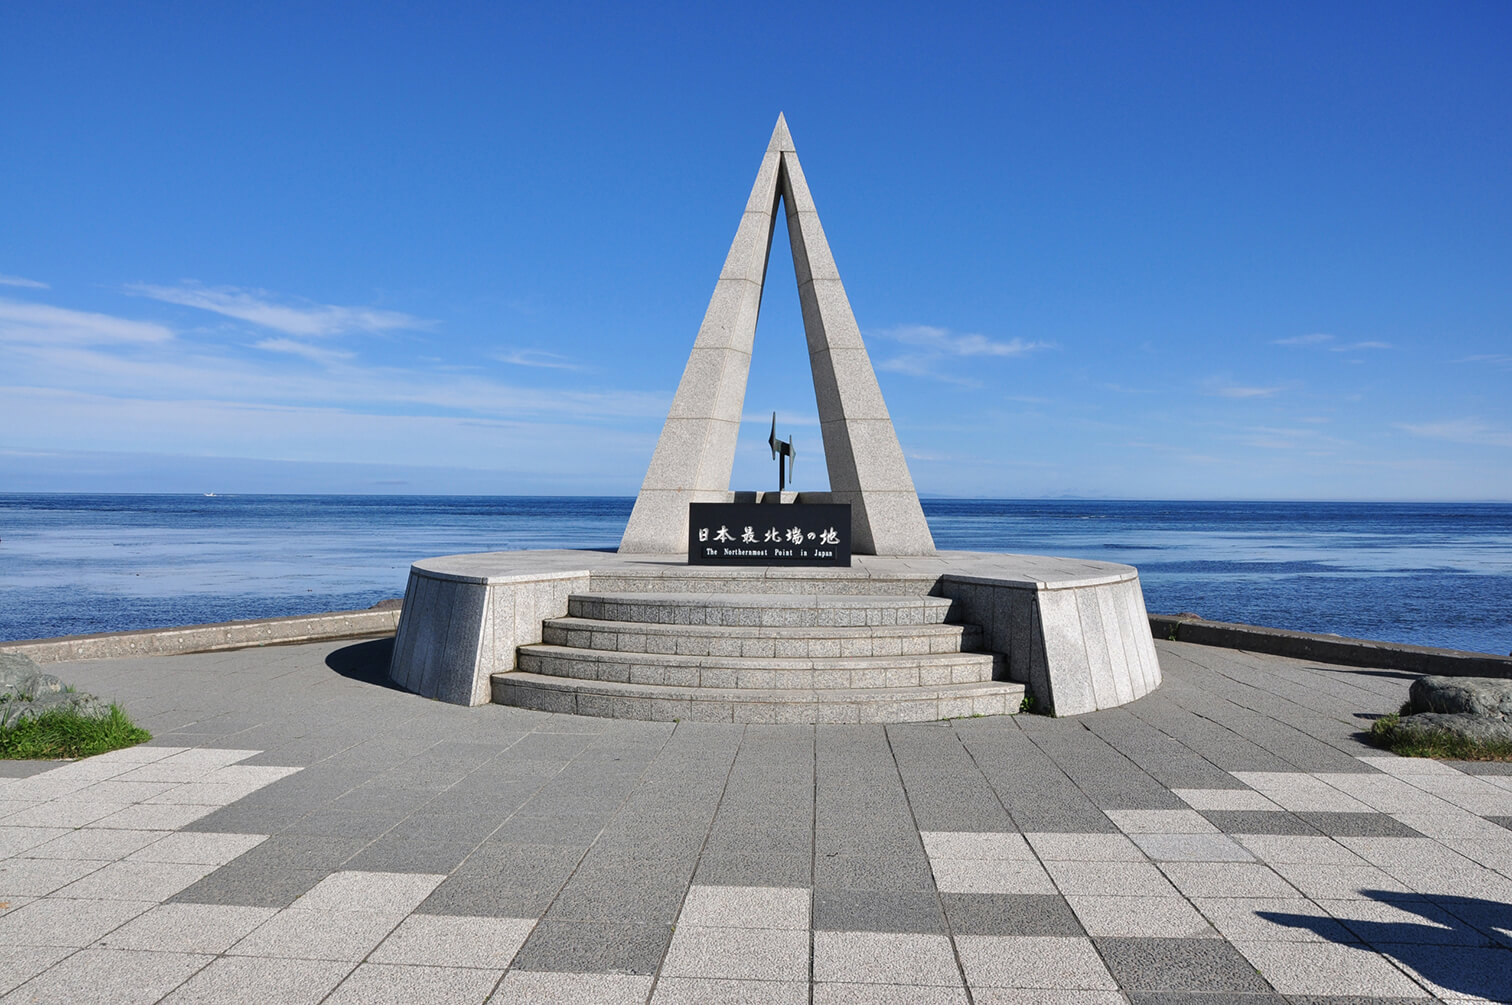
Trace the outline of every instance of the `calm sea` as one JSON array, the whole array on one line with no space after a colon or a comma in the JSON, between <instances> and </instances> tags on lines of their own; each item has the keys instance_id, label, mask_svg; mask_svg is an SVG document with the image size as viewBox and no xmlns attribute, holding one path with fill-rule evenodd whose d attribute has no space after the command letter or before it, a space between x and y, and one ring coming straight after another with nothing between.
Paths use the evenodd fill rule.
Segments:
<instances>
[{"instance_id":1,"label":"calm sea","mask_svg":"<svg viewBox=\"0 0 1512 1005\"><path fill-rule=\"evenodd\" d=\"M300 496L0 495L0 640L27 638L361 608L403 593L408 565L420 557L485 550L616 546L633 502L627 498ZM939 548L1050 554L1105 559L1138 566L1151 612L1196 612L1206 618L1497 653L1512 651L1512 505L931 500L923 504Z\"/></svg>"}]
</instances>

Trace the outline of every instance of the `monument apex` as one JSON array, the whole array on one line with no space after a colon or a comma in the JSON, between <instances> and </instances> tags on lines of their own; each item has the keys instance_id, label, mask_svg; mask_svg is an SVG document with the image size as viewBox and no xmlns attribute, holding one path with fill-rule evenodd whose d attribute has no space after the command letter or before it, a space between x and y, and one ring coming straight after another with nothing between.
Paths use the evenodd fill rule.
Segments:
<instances>
[{"instance_id":1,"label":"monument apex","mask_svg":"<svg viewBox=\"0 0 1512 1005\"><path fill-rule=\"evenodd\" d=\"M831 489L827 501L851 506L853 548L858 555L932 555L935 549L908 468L785 121L780 113L619 547L621 554L682 554L687 548L688 504L732 500L730 480L778 204L784 207Z\"/></svg>"}]
</instances>

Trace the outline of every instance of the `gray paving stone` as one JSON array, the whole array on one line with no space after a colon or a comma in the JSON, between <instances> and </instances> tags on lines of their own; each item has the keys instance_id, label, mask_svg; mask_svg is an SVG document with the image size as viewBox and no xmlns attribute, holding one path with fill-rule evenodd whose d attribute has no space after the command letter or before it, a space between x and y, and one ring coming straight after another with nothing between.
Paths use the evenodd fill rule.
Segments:
<instances>
[{"instance_id":1,"label":"gray paving stone","mask_svg":"<svg viewBox=\"0 0 1512 1005\"><path fill-rule=\"evenodd\" d=\"M816 889L813 895L814 929L820 931L857 931L938 934L946 933L945 920L941 913L940 898L931 891L870 890L830 889Z\"/></svg>"},{"instance_id":2,"label":"gray paving stone","mask_svg":"<svg viewBox=\"0 0 1512 1005\"><path fill-rule=\"evenodd\" d=\"M236 905L279 908L285 907L313 887L329 873L323 869L272 868L265 865L242 862L238 860L218 869L196 882L186 887L170 898L169 902Z\"/></svg>"},{"instance_id":3,"label":"gray paving stone","mask_svg":"<svg viewBox=\"0 0 1512 1005\"><path fill-rule=\"evenodd\" d=\"M700 858L694 876L694 882L711 885L804 887L813 885L813 861L809 853L716 853L710 850Z\"/></svg>"},{"instance_id":4,"label":"gray paving stone","mask_svg":"<svg viewBox=\"0 0 1512 1005\"><path fill-rule=\"evenodd\" d=\"M1201 815L1219 830L1227 834L1318 834L1323 833L1299 816L1285 811L1200 810Z\"/></svg>"},{"instance_id":5,"label":"gray paving stone","mask_svg":"<svg viewBox=\"0 0 1512 1005\"><path fill-rule=\"evenodd\" d=\"M1054 894L1012 894L946 893L941 896L951 931L956 935L1051 936L1084 936L1085 932L1065 899Z\"/></svg>"},{"instance_id":6,"label":"gray paving stone","mask_svg":"<svg viewBox=\"0 0 1512 1005\"><path fill-rule=\"evenodd\" d=\"M459 866L476 847L474 842L433 841L406 839L379 839L346 861L343 867L352 870L382 872L449 873Z\"/></svg>"},{"instance_id":7,"label":"gray paving stone","mask_svg":"<svg viewBox=\"0 0 1512 1005\"><path fill-rule=\"evenodd\" d=\"M816 855L813 865L815 888L850 889L932 891L935 887L928 862L921 853L915 859L884 859L869 855Z\"/></svg>"},{"instance_id":8,"label":"gray paving stone","mask_svg":"<svg viewBox=\"0 0 1512 1005\"><path fill-rule=\"evenodd\" d=\"M1097 949L1122 988L1132 990L1239 993L1264 993L1275 990L1258 975L1245 957L1225 941L1212 939L1124 938L1095 938Z\"/></svg>"},{"instance_id":9,"label":"gray paving stone","mask_svg":"<svg viewBox=\"0 0 1512 1005\"><path fill-rule=\"evenodd\" d=\"M1298 811L1295 815L1323 834L1336 837L1361 837L1370 836L1393 837L1420 837L1420 832L1383 813L1324 812L1308 811Z\"/></svg>"},{"instance_id":10,"label":"gray paving stone","mask_svg":"<svg viewBox=\"0 0 1512 1005\"><path fill-rule=\"evenodd\" d=\"M670 942L672 931L671 926L621 923L542 921L535 928L515 957L513 968L517 970L579 973L634 974L650 975L656 973Z\"/></svg>"}]
</instances>

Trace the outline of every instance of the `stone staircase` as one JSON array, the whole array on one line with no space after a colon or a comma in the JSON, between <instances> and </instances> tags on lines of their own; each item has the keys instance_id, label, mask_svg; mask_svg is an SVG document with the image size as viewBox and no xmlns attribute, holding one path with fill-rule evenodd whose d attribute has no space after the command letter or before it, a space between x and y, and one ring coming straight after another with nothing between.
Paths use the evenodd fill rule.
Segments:
<instances>
[{"instance_id":1,"label":"stone staircase","mask_svg":"<svg viewBox=\"0 0 1512 1005\"><path fill-rule=\"evenodd\" d=\"M579 593L568 597L568 616L543 621L541 644L519 646L514 671L492 675L493 701L547 711L633 719L713 721L748 723L901 722L1017 712L1025 688L1007 681L1003 656L981 651L982 633L976 626L949 622L954 602L946 598L892 593L729 593L628 591ZM707 589L712 583L677 584Z\"/></svg>"}]
</instances>

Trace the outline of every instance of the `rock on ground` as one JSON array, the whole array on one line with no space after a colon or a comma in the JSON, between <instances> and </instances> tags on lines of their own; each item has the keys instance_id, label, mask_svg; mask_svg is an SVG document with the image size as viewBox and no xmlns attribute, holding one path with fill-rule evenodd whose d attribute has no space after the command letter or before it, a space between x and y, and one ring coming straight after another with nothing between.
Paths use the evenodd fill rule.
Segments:
<instances>
[{"instance_id":1,"label":"rock on ground","mask_svg":"<svg viewBox=\"0 0 1512 1005\"><path fill-rule=\"evenodd\" d=\"M88 717L104 716L109 707L92 694L67 691L58 677L41 672L33 660L23 655L11 653L0 653L0 728L9 728L54 709L69 710Z\"/></svg>"},{"instance_id":2,"label":"rock on ground","mask_svg":"<svg viewBox=\"0 0 1512 1005\"><path fill-rule=\"evenodd\" d=\"M1512 680L1493 678L1467 677L1425 676L1411 684L1409 698L1413 713L1469 714L1488 717L1499 720L1512 720Z\"/></svg>"}]
</instances>

